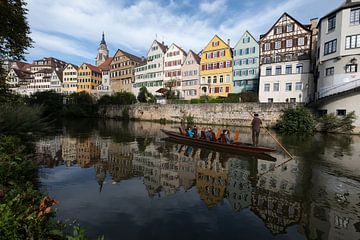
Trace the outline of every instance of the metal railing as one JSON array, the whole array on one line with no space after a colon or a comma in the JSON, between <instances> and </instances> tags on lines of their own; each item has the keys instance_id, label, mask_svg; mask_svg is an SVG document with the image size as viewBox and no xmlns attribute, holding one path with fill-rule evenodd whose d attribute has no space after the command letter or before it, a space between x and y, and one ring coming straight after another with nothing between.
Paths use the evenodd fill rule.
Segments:
<instances>
[{"instance_id":1,"label":"metal railing","mask_svg":"<svg viewBox=\"0 0 360 240\"><path fill-rule=\"evenodd\" d=\"M358 79L348 82L346 82L339 84L326 88L323 89L318 92L318 99L324 98L324 97L336 94L342 92L348 91L352 89L354 89L360 87L360 79Z\"/></svg>"}]
</instances>

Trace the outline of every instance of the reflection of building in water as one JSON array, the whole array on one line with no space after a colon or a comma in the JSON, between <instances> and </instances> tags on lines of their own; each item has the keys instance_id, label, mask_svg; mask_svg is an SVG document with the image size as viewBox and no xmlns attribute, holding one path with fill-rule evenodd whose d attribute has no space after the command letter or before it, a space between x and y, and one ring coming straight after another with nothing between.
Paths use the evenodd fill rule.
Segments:
<instances>
[{"instance_id":1,"label":"reflection of building in water","mask_svg":"<svg viewBox=\"0 0 360 240\"><path fill-rule=\"evenodd\" d=\"M98 136L95 136L95 144L100 150L100 161L103 162L108 160L109 156L108 157L109 149L109 148L112 143L112 139L108 138L102 138Z\"/></svg>"},{"instance_id":2,"label":"reflection of building in water","mask_svg":"<svg viewBox=\"0 0 360 240\"><path fill-rule=\"evenodd\" d=\"M49 167L53 167L59 164L62 160L62 154L61 137L59 136L53 136L55 137L40 139L35 145L38 164L42 165L46 165Z\"/></svg>"},{"instance_id":3,"label":"reflection of building in water","mask_svg":"<svg viewBox=\"0 0 360 240\"><path fill-rule=\"evenodd\" d=\"M144 152L134 151L133 163L133 167L134 171L144 176L144 184L147 190L150 197L153 197L161 191L160 174L160 159L161 157L159 152L158 152L153 144L150 144Z\"/></svg>"},{"instance_id":4,"label":"reflection of building in water","mask_svg":"<svg viewBox=\"0 0 360 240\"><path fill-rule=\"evenodd\" d=\"M114 182L119 182L122 180L129 179L129 178L134 176L133 169L133 156L134 146L131 145L133 144L119 143L113 143L109 145L108 158L108 168Z\"/></svg>"},{"instance_id":5,"label":"reflection of building in water","mask_svg":"<svg viewBox=\"0 0 360 240\"><path fill-rule=\"evenodd\" d=\"M228 162L229 170L228 174L227 193L227 198L230 204L235 211L238 211L245 208L249 207L251 204L251 194L252 188L251 183L249 178L251 173L251 166L249 161L241 160L232 158ZM251 159L250 161L256 161L256 159Z\"/></svg>"},{"instance_id":6,"label":"reflection of building in water","mask_svg":"<svg viewBox=\"0 0 360 240\"><path fill-rule=\"evenodd\" d=\"M62 149L62 157L67 167L74 165L72 164L76 164L77 150L77 140L76 138L64 137L61 139Z\"/></svg>"},{"instance_id":7,"label":"reflection of building in water","mask_svg":"<svg viewBox=\"0 0 360 240\"><path fill-rule=\"evenodd\" d=\"M170 195L176 193L180 186L180 181L178 172L179 168L179 163L180 162L175 159L170 159L162 157L160 160L161 165L160 166L160 178L162 189L165 193L166 195Z\"/></svg>"},{"instance_id":8,"label":"reflection of building in water","mask_svg":"<svg viewBox=\"0 0 360 240\"><path fill-rule=\"evenodd\" d=\"M220 161L221 157L221 153L211 152L208 159L203 160L199 160L197 164L197 181L196 185L200 196L202 200L206 203L209 208L213 207L223 200L225 194L225 190L227 183L228 176L227 175L228 170L226 162Z\"/></svg>"},{"instance_id":9,"label":"reflection of building in water","mask_svg":"<svg viewBox=\"0 0 360 240\"><path fill-rule=\"evenodd\" d=\"M77 145L77 152L76 156L78 165L83 168L87 168L93 165L100 160L100 150L92 140L93 139L89 138L87 139L79 139Z\"/></svg>"},{"instance_id":10,"label":"reflection of building in water","mask_svg":"<svg viewBox=\"0 0 360 240\"><path fill-rule=\"evenodd\" d=\"M277 234L285 232L286 228L291 225L300 222L302 213L301 200L303 192L302 186L303 180L303 166L297 159L285 162L286 159L277 156L278 161L275 163L258 160L258 167L259 179L252 193L252 205L251 209L262 219L273 234Z\"/></svg>"},{"instance_id":11,"label":"reflection of building in water","mask_svg":"<svg viewBox=\"0 0 360 240\"><path fill-rule=\"evenodd\" d=\"M308 227L309 225L309 238L325 240L330 239L337 239L342 240L359 239L360 234L360 215L359 211L360 199L360 187L357 181L349 179L344 179L315 168L312 172L312 179L311 200Z\"/></svg>"},{"instance_id":12,"label":"reflection of building in water","mask_svg":"<svg viewBox=\"0 0 360 240\"><path fill-rule=\"evenodd\" d=\"M190 189L195 185L196 181L196 173L197 161L200 157L200 149L194 148L188 146L184 146L180 147L180 145L177 145L178 148L176 152L178 153L179 169L178 176L179 174L180 186L182 186L186 190Z\"/></svg>"}]
</instances>

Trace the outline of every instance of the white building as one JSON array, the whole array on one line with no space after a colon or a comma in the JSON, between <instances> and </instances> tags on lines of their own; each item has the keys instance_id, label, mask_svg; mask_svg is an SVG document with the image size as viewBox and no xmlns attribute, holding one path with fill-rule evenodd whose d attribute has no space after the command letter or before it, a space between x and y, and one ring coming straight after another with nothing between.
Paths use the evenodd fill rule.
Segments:
<instances>
[{"instance_id":1,"label":"white building","mask_svg":"<svg viewBox=\"0 0 360 240\"><path fill-rule=\"evenodd\" d=\"M181 69L187 55L187 53L180 47L173 43L168 49L164 56L164 83L165 85L169 84L173 85L173 89L182 97L184 97L180 95L181 93L181 86L182 74Z\"/></svg>"},{"instance_id":2,"label":"white building","mask_svg":"<svg viewBox=\"0 0 360 240\"><path fill-rule=\"evenodd\" d=\"M50 79L50 90L55 91L57 93L61 93L62 89L62 85L63 73L62 71L53 70Z\"/></svg>"},{"instance_id":3,"label":"white building","mask_svg":"<svg viewBox=\"0 0 360 240\"><path fill-rule=\"evenodd\" d=\"M321 18L318 25L319 34L318 39L318 58L317 62L318 74L317 90L318 108L321 114L334 113L339 116L343 116L352 111L359 115L360 111L358 103L360 100L360 95L358 91L360 86L360 74L359 70L360 54L360 0L348 0L338 8ZM355 123L359 132L360 122L359 117Z\"/></svg>"},{"instance_id":4,"label":"white building","mask_svg":"<svg viewBox=\"0 0 360 240\"><path fill-rule=\"evenodd\" d=\"M164 87L164 56L168 48L164 43L161 43L156 40L154 40L148 52L146 65L140 65L135 68L135 82L133 85L133 95L137 96L141 87L144 86L146 87L148 91L154 95L161 95L156 91Z\"/></svg>"},{"instance_id":5,"label":"white building","mask_svg":"<svg viewBox=\"0 0 360 240\"><path fill-rule=\"evenodd\" d=\"M181 96L186 100L188 100L201 97L200 96L200 58L197 54L190 50L182 66L182 71L181 92Z\"/></svg>"},{"instance_id":6,"label":"white building","mask_svg":"<svg viewBox=\"0 0 360 240\"><path fill-rule=\"evenodd\" d=\"M102 63L99 67L101 69L102 79L101 84L98 86L96 92L95 90L95 95L98 97L100 97L104 95L110 95L112 91L111 87L110 70L110 64L113 59L112 57L109 57L106 61Z\"/></svg>"},{"instance_id":7,"label":"white building","mask_svg":"<svg viewBox=\"0 0 360 240\"><path fill-rule=\"evenodd\" d=\"M260 102L308 102L312 100L312 95L314 82L313 77L313 71L311 63L312 57L312 47L316 38L314 29L316 29L316 19L312 20L311 25L303 25L286 13L284 13L268 32L260 37L260 73L259 96Z\"/></svg>"}]
</instances>

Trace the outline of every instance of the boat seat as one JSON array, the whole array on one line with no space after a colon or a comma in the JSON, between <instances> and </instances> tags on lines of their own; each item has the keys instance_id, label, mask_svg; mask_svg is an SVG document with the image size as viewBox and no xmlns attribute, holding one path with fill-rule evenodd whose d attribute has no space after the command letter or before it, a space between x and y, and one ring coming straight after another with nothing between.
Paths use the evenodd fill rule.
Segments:
<instances>
[{"instance_id":1,"label":"boat seat","mask_svg":"<svg viewBox=\"0 0 360 240\"><path fill-rule=\"evenodd\" d=\"M234 136L234 143L237 142L238 142L239 138L239 132L240 131L236 130Z\"/></svg>"}]
</instances>

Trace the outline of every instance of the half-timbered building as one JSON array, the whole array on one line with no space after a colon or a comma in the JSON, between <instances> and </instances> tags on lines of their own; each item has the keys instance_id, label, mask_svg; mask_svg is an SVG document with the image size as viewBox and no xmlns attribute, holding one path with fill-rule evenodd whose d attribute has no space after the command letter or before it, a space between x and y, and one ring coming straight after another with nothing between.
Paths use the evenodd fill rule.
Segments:
<instances>
[{"instance_id":1,"label":"half-timbered building","mask_svg":"<svg viewBox=\"0 0 360 240\"><path fill-rule=\"evenodd\" d=\"M268 32L260 36L260 74L259 97L260 102L308 102L312 99L312 95L314 82L312 63L312 57L313 43L316 39L315 33L316 25L316 19L312 20L311 24L307 25L302 24L285 12L270 29Z\"/></svg>"}]
</instances>

